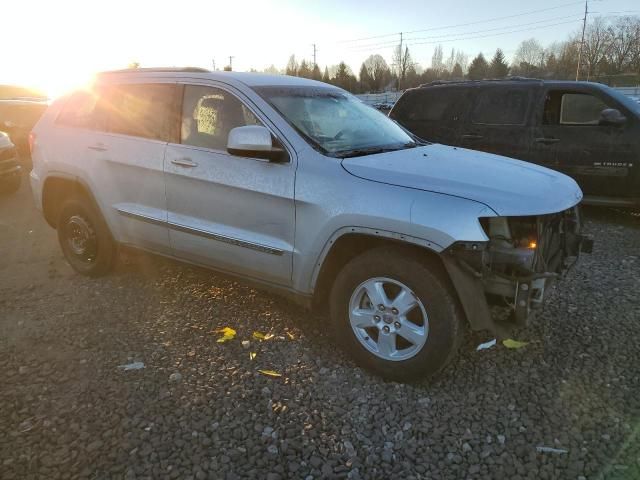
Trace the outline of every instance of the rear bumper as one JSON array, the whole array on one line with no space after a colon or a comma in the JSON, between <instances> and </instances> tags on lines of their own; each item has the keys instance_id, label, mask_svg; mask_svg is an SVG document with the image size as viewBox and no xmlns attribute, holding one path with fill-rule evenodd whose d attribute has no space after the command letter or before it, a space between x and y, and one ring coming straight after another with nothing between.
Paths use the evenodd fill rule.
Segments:
<instances>
[{"instance_id":1,"label":"rear bumper","mask_svg":"<svg viewBox=\"0 0 640 480\"><path fill-rule=\"evenodd\" d=\"M536 238L530 242L531 246L521 246L522 239L515 237L507 239L503 233L487 242L458 242L444 252L443 260L473 330L488 329L499 335L506 335L512 328L526 326L535 311L543 305L549 286L560 278L578 259L581 253L591 253L593 241L581 233L580 215L577 207L566 212L535 217L513 217L506 219L510 224L509 232L523 231L522 223L535 227ZM495 300L508 308L510 314L506 321L497 322L490 314L489 303Z\"/></svg>"}]
</instances>

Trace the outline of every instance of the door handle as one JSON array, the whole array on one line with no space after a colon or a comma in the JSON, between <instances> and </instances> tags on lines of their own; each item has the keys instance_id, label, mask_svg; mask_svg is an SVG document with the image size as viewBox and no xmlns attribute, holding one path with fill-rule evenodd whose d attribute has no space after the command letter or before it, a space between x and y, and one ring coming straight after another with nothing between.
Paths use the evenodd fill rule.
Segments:
<instances>
[{"instance_id":1,"label":"door handle","mask_svg":"<svg viewBox=\"0 0 640 480\"><path fill-rule=\"evenodd\" d=\"M178 166L186 168L193 168L198 166L198 164L190 159L188 158L179 158L177 159L173 159L172 158L171 163Z\"/></svg>"},{"instance_id":2,"label":"door handle","mask_svg":"<svg viewBox=\"0 0 640 480\"><path fill-rule=\"evenodd\" d=\"M107 151L108 149L106 145L102 143L96 143L96 144L88 146L88 150L89 149L96 151Z\"/></svg>"},{"instance_id":3,"label":"door handle","mask_svg":"<svg viewBox=\"0 0 640 480\"><path fill-rule=\"evenodd\" d=\"M535 140L537 143L546 144L552 144L557 143L561 140L557 138L553 138L541 137L540 138L536 138Z\"/></svg>"},{"instance_id":4,"label":"door handle","mask_svg":"<svg viewBox=\"0 0 640 480\"><path fill-rule=\"evenodd\" d=\"M474 134L466 134L462 135L463 140L464 139L471 140L478 140L483 138L483 136L482 135Z\"/></svg>"}]
</instances>

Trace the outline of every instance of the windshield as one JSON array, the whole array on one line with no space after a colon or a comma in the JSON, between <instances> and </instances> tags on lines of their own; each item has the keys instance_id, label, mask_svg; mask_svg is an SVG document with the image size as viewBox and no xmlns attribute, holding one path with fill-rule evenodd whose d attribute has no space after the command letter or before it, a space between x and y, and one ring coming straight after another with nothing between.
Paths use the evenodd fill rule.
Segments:
<instances>
[{"instance_id":1,"label":"windshield","mask_svg":"<svg viewBox=\"0 0 640 480\"><path fill-rule=\"evenodd\" d=\"M355 97L343 91L328 87L305 87L262 87L254 89L287 120L313 147L330 156L341 157L358 156L413 147L417 145L413 138L399 126L383 114L373 108L366 105Z\"/></svg>"}]
</instances>

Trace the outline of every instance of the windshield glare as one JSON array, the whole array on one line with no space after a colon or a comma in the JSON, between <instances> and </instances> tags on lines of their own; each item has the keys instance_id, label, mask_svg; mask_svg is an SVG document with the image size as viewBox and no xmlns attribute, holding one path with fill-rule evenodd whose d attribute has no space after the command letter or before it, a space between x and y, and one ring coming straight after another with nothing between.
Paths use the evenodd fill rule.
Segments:
<instances>
[{"instance_id":1,"label":"windshield glare","mask_svg":"<svg viewBox=\"0 0 640 480\"><path fill-rule=\"evenodd\" d=\"M383 114L373 108L366 105L355 97L338 89L327 87L263 87L256 89L257 93L273 106L313 147L328 155L338 157L361 150L358 154L375 153L380 150L392 150L412 147L416 145L412 138L400 127Z\"/></svg>"}]
</instances>

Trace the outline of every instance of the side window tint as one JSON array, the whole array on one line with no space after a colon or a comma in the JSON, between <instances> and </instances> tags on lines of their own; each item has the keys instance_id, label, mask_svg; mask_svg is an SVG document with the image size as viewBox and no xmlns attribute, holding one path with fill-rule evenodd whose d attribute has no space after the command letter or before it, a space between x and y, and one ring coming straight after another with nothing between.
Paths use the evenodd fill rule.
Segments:
<instances>
[{"instance_id":1,"label":"side window tint","mask_svg":"<svg viewBox=\"0 0 640 480\"><path fill-rule=\"evenodd\" d=\"M471 119L474 124L497 125L521 125L525 123L529 100L529 94L527 90L520 89L490 88L479 90L472 112Z\"/></svg>"},{"instance_id":2,"label":"side window tint","mask_svg":"<svg viewBox=\"0 0 640 480\"><path fill-rule=\"evenodd\" d=\"M67 99L56 120L56 123L65 126L80 128L95 128L94 116L99 98L98 93L90 91L81 90L74 93Z\"/></svg>"},{"instance_id":3,"label":"side window tint","mask_svg":"<svg viewBox=\"0 0 640 480\"><path fill-rule=\"evenodd\" d=\"M458 108L459 100L465 96L452 90L444 90L432 89L414 93L412 97L409 97L405 103L404 112L400 112L401 118L412 121L438 121L451 120L452 115Z\"/></svg>"},{"instance_id":4,"label":"side window tint","mask_svg":"<svg viewBox=\"0 0 640 480\"><path fill-rule=\"evenodd\" d=\"M181 129L181 144L220 150L226 150L228 134L235 127L250 125L263 125L249 109L240 102L235 96L221 89L203 86L187 85L184 90Z\"/></svg>"},{"instance_id":5,"label":"side window tint","mask_svg":"<svg viewBox=\"0 0 640 480\"><path fill-rule=\"evenodd\" d=\"M108 119L108 128L110 132L158 140L170 141L174 118L172 114L174 103L175 86L171 84L125 84L111 88L100 108L106 111Z\"/></svg>"},{"instance_id":6,"label":"side window tint","mask_svg":"<svg viewBox=\"0 0 640 480\"><path fill-rule=\"evenodd\" d=\"M560 113L560 123L564 125L598 125L602 110L609 108L603 101L596 97L588 94L565 93L562 98Z\"/></svg>"}]
</instances>

